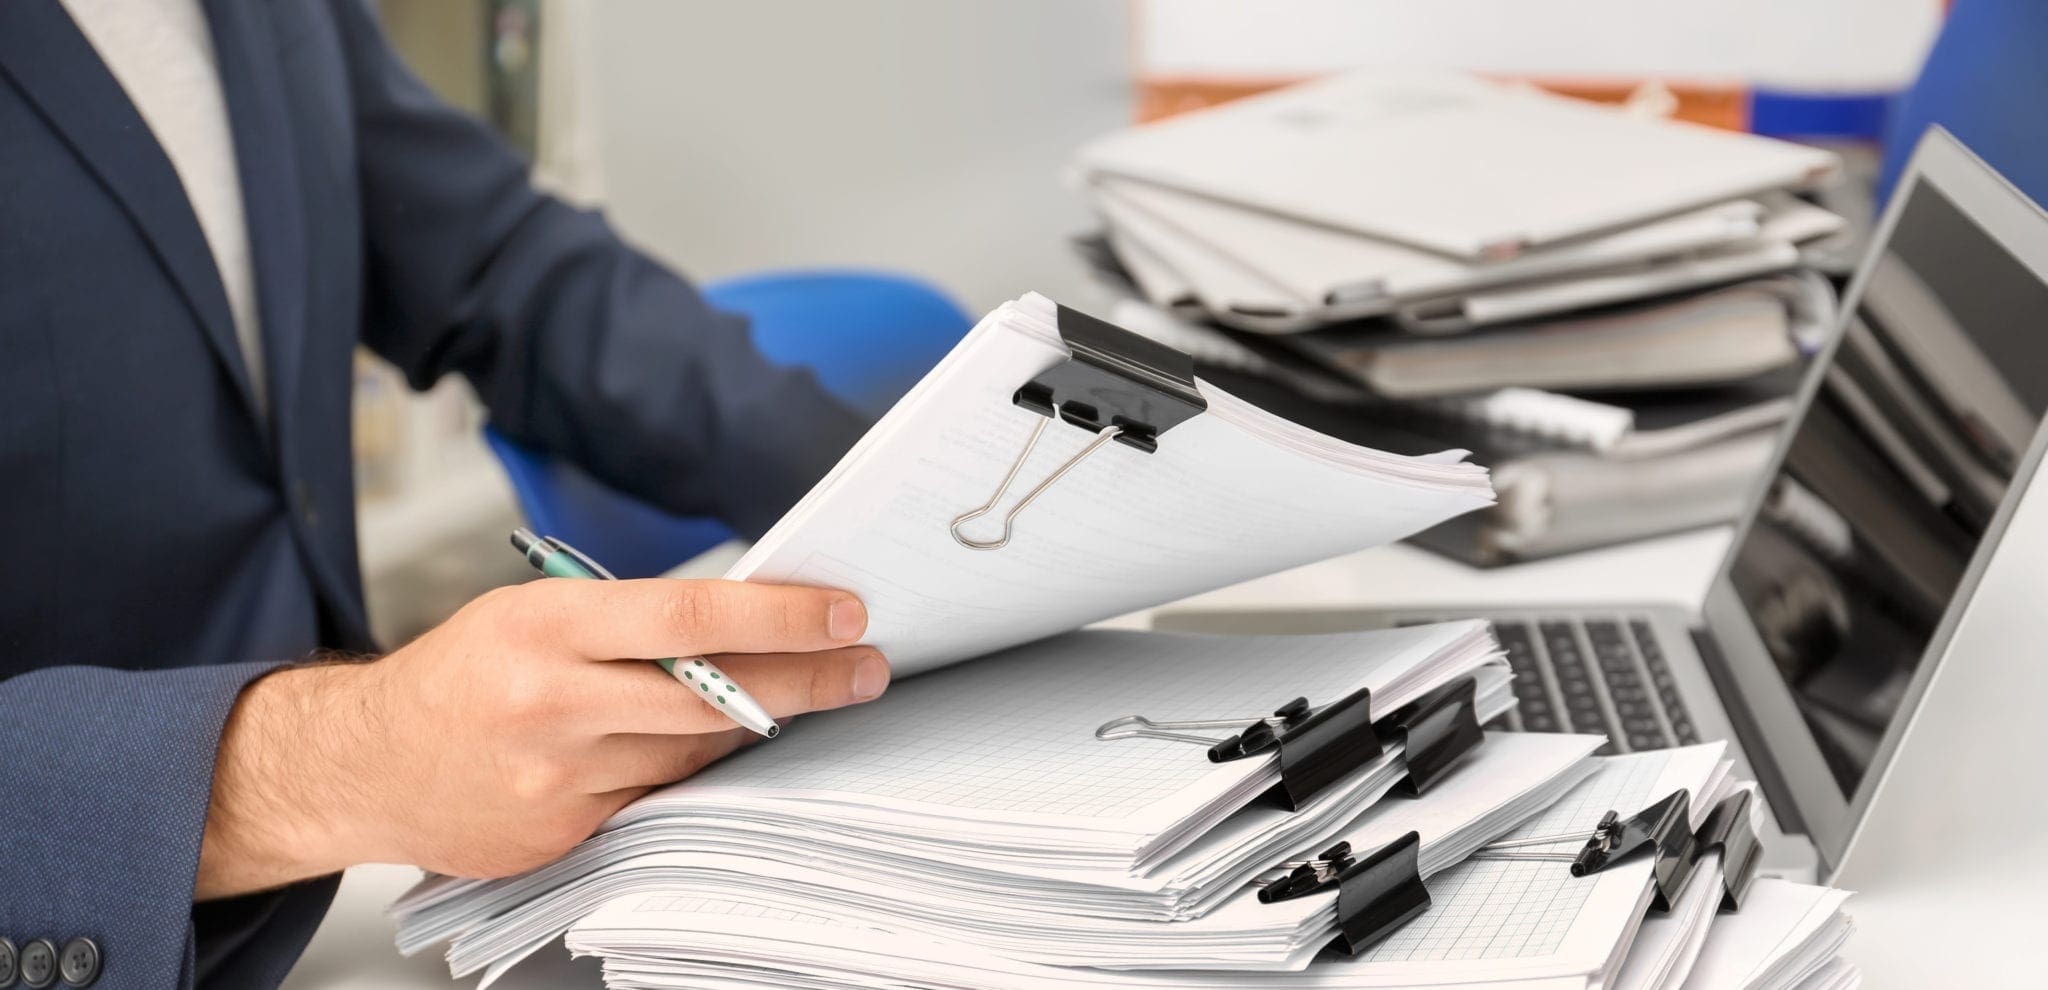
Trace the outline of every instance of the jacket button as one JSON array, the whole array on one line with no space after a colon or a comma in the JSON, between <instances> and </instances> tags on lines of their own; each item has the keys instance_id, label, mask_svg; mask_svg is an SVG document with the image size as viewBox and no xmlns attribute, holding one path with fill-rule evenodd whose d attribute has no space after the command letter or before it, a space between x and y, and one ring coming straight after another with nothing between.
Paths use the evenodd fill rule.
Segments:
<instances>
[{"instance_id":1,"label":"jacket button","mask_svg":"<svg viewBox=\"0 0 2048 990\"><path fill-rule=\"evenodd\" d=\"M63 946L59 961L59 974L66 987L79 988L87 987L95 981L101 969L101 950L94 940L84 937L77 937L70 940Z\"/></svg>"},{"instance_id":2,"label":"jacket button","mask_svg":"<svg viewBox=\"0 0 2048 990\"><path fill-rule=\"evenodd\" d=\"M15 945L10 939L0 935L0 988L14 987L18 974L18 957Z\"/></svg>"},{"instance_id":3,"label":"jacket button","mask_svg":"<svg viewBox=\"0 0 2048 990\"><path fill-rule=\"evenodd\" d=\"M49 939L38 938L26 942L19 951L20 983L31 990L41 990L52 985L57 977L57 948Z\"/></svg>"}]
</instances>

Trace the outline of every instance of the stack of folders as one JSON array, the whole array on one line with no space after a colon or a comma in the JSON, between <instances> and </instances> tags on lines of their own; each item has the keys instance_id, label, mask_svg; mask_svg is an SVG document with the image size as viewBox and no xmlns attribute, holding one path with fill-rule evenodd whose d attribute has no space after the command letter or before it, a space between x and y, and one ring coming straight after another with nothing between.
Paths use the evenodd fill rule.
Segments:
<instances>
[{"instance_id":1,"label":"stack of folders","mask_svg":"<svg viewBox=\"0 0 2048 990\"><path fill-rule=\"evenodd\" d=\"M1441 444L1472 449L1500 471L1501 505L1432 544L1483 564L1530 558L1731 518L1769 451L1768 431L1785 417L1799 366L1832 326L1833 288L1801 259L1842 232L1843 219L1798 197L1839 171L1833 153L1614 109L1453 73L1364 69L1112 134L1082 147L1073 162L1078 184L1106 226L1091 259L1117 275L1150 328L1171 324L1251 355L1260 371L1316 401L1344 403L1360 419L1388 420Z\"/></svg>"},{"instance_id":2,"label":"stack of folders","mask_svg":"<svg viewBox=\"0 0 2048 990\"><path fill-rule=\"evenodd\" d=\"M486 881L430 877L393 907L406 953L446 942L452 970L492 980L565 933L572 951L601 955L612 987L1359 986L1512 981L1533 987L1589 986L1640 969L1639 987L1679 987L1700 958L1716 908L1742 901L1756 859L1746 792L1733 785L1719 745L1598 759L1601 737L1484 730L1513 704L1511 674L1489 626L1475 620L1333 635L1216 637L1078 627L1097 619L1411 533L1489 502L1485 472L1450 454L1404 457L1349 444L1263 411L1192 373L1189 356L1030 295L993 312L734 569L733 577L833 585L859 591L901 679L876 703L799 718L778 737L631 804L561 860L519 876ZM1834 965L1820 925L1796 961L1748 941L1721 966L1801 978Z\"/></svg>"}]
</instances>

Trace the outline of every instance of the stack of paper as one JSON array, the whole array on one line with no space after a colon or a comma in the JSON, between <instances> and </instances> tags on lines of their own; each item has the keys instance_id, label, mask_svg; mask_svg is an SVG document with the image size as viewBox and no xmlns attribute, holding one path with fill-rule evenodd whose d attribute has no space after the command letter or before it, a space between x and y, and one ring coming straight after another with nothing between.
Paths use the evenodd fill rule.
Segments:
<instances>
[{"instance_id":1,"label":"stack of paper","mask_svg":"<svg viewBox=\"0 0 2048 990\"><path fill-rule=\"evenodd\" d=\"M1390 315L1415 332L1452 332L1683 291L1788 269L1798 262L1798 245L1839 231L1841 219L1783 194L1814 185L1839 168L1833 153L1631 113L1469 76L1428 70L1370 69L1344 74L1115 133L1083 146L1074 159L1084 189L1110 228L1112 246L1151 301L1261 333L1289 333L1357 317Z\"/></svg>"},{"instance_id":2,"label":"stack of paper","mask_svg":"<svg viewBox=\"0 0 2048 990\"><path fill-rule=\"evenodd\" d=\"M1272 754L1213 764L1200 746L1164 739L1097 739L1097 727L1131 713L1161 719L1253 717L1297 694L1321 706L1368 687L1376 711L1391 711L1454 679L1475 678L1478 719L1491 719L1513 705L1502 655L1483 622L1469 621L1397 630L1304 637L1212 637L1083 630L901 683L876 703L800 719L770 745L756 747L631 805L564 859L525 876L491 882L432 879L398 904L400 949L411 952L453 936L451 963L458 975L512 960L554 937L605 898L670 870L729 872L742 885L813 884L839 876L854 896L960 897L997 910L1021 900L1105 919L1169 919L1202 913L1261 871L1310 846L1326 845L1405 775L1398 745L1291 812L1246 806L1280 779ZM1500 801L1511 821L1597 742L1566 736L1538 747L1515 746ZM1492 805L1473 811L1471 828L1504 828ZM1469 833L1444 829L1442 856L1473 843Z\"/></svg>"},{"instance_id":3,"label":"stack of paper","mask_svg":"<svg viewBox=\"0 0 2048 990\"><path fill-rule=\"evenodd\" d=\"M878 864L833 855L789 863L782 854L731 854L684 851L643 856L621 863L612 882L568 896L558 890L546 896L578 919L625 892L688 891L702 896L765 897L781 905L957 941L976 942L1015 958L1052 965L1131 969L1189 968L1240 969L1300 968L1330 940L1336 923L1329 897L1308 897L1269 905L1260 903L1246 886L1276 872L1259 868L1286 861L1291 852L1258 843L1259 853L1229 869L1207 869L1198 882L1213 896L1187 900L1174 915L1130 916L1104 896L1158 894L1160 876L1105 877L1091 885L1074 876L1029 884L1012 875L965 867L947 870L907 860ZM1550 804L1595 768L1588 755L1603 741L1596 736L1497 735L1426 800L1385 800L1337 832L1356 849L1371 849L1416 830L1423 842L1420 873L1433 876ZM1266 807L1242 811L1239 817L1269 821L1286 814ZM1227 823L1218 833L1240 837L1252 831L1248 823ZM1224 898L1230 904L1209 913Z\"/></svg>"},{"instance_id":4,"label":"stack of paper","mask_svg":"<svg viewBox=\"0 0 2048 990\"><path fill-rule=\"evenodd\" d=\"M869 640L891 659L897 682L881 702L805 718L774 740L628 806L571 854L528 875L489 882L433 877L397 905L401 946L409 952L448 939L456 972L499 971L603 902L654 877L745 878L753 885L824 890L873 902L877 885L934 898L951 892L993 908L1025 900L1108 920L1160 921L1202 915L1262 870L1333 836L1408 776L1403 737L1396 734L1287 813L1249 805L1283 779L1274 751L1212 763L1201 746L1155 738L1097 739L1096 729L1121 716L1254 722L1298 696L1320 709L1368 689L1372 720L1458 684L1469 731L1513 705L1501 651L1481 622L1351 636L1230 639L1073 630L1097 620L1401 537L1491 501L1486 472L1452 451L1402 457L1343 442L1262 410L1175 368L1184 361L1029 295L989 314L729 574L730 578L848 588L867 603ZM1108 392L1052 393L1056 417L1019 403L1041 376L1109 367ZM1507 813L1533 808L1563 770L1537 759L1517 771ZM1097 416L1141 432L1135 445L1075 423ZM1160 398L1200 407L1189 419L1146 421ZM1472 843L1470 829L1446 829L1432 862ZM1073 361L1064 331L1088 335L1093 365ZM1474 829L1506 827L1493 813L1475 816Z\"/></svg>"},{"instance_id":5,"label":"stack of paper","mask_svg":"<svg viewBox=\"0 0 2048 990\"><path fill-rule=\"evenodd\" d=\"M1738 510L1789 407L1798 369L1833 327L1833 290L1802 259L1846 224L1795 195L1838 171L1836 156L1825 150L1661 119L1459 74L1421 69L1363 69L1124 130L1084 145L1072 159L1076 182L1105 227L1087 253L1118 291L1153 311L1126 321L1244 375L1260 377L1351 419L1420 419L1423 444L1558 451L1513 475L1521 489L1430 544L1480 564L1526 559L1726 520ZM1675 429L1625 459L1611 442L1658 413L1657 394L1676 392L1713 430Z\"/></svg>"},{"instance_id":6,"label":"stack of paper","mask_svg":"<svg viewBox=\"0 0 2048 990\"><path fill-rule=\"evenodd\" d=\"M1679 985L1690 990L1849 990L1861 981L1856 969L1838 955L1855 928L1842 910L1849 892L1765 877L1756 881L1738 912L1716 917L1688 977Z\"/></svg>"},{"instance_id":7,"label":"stack of paper","mask_svg":"<svg viewBox=\"0 0 2048 990\"><path fill-rule=\"evenodd\" d=\"M607 982L614 987L732 986L875 986L933 988L1392 986L1452 984L1582 987L1609 985L1620 975L1651 895L1651 862L1640 858L1584 878L1572 878L1563 862L1536 860L1475 860L1451 867L1427 881L1434 902L1426 913L1356 958L1300 954L1257 964L1208 962L1196 968L1152 969L1145 955L1170 940L1165 932L1137 939L1121 925L1113 930L1141 948L1109 965L1048 965L962 920L941 933L928 923L908 921L905 910L855 912L827 900L690 884L618 898L571 929L570 950L604 957ZM1682 786L1700 797L1691 805L1695 822L1729 787L1719 745L1600 759L1598 771L1508 835L1534 837L1581 831L1608 809L1641 807ZM1705 863L1674 908L1673 951L1659 951L1648 986L1672 985L1720 891L1716 868ZM1294 901L1265 904L1242 892L1213 915L1194 921L1148 923L1152 928L1194 931L1222 927L1221 919L1267 911L1300 912ZM1401 825L1402 803L1382 803L1359 825L1361 838ZM1045 941L1074 937L1072 931L1054 930ZM1310 895L1326 910L1332 894ZM1428 808L1435 798L1423 797L1412 808Z\"/></svg>"}]
</instances>

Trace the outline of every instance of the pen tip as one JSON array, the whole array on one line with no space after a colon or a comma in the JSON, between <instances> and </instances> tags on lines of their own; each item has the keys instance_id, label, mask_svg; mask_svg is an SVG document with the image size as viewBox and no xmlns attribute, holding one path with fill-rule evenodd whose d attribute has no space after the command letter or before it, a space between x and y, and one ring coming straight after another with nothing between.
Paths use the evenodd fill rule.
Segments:
<instances>
[{"instance_id":1,"label":"pen tip","mask_svg":"<svg viewBox=\"0 0 2048 990\"><path fill-rule=\"evenodd\" d=\"M765 733L766 737L772 739L779 735L781 730L779 725L771 724L767 729Z\"/></svg>"}]
</instances>

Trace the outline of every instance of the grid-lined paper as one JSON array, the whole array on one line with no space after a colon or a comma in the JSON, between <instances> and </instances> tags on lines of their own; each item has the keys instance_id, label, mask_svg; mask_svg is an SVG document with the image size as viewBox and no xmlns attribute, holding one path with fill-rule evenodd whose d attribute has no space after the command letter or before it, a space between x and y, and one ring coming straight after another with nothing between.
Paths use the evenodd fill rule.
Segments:
<instances>
[{"instance_id":1,"label":"grid-lined paper","mask_svg":"<svg viewBox=\"0 0 2048 990\"><path fill-rule=\"evenodd\" d=\"M1572 878L1564 861L1471 860L1435 876L1426 883L1433 902L1429 910L1353 961L1358 964L1428 960L1483 960L1543 956L1558 950L1598 878ZM1601 769L1505 839L1585 831L1610 809L1631 813L1656 799L1651 793L1669 761L1667 752L1657 751L1607 759ZM1542 850L1576 848L1569 843Z\"/></svg>"},{"instance_id":2,"label":"grid-lined paper","mask_svg":"<svg viewBox=\"0 0 2048 990\"><path fill-rule=\"evenodd\" d=\"M1151 739L1097 740L1093 732L1106 721L1132 713L1163 719L1257 717L1300 695L1322 705L1366 684L1381 684L1457 640L1465 626L1413 628L1320 636L1215 637L1095 630L1077 632L896 685L876 703L800 718L774 743L750 749L667 790L660 797L686 800L693 791L712 787L837 792L985 812L1040 813L1100 819L1125 818L1219 771L1196 745ZM1263 764L1246 759L1243 774Z\"/></svg>"}]
</instances>

